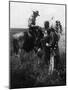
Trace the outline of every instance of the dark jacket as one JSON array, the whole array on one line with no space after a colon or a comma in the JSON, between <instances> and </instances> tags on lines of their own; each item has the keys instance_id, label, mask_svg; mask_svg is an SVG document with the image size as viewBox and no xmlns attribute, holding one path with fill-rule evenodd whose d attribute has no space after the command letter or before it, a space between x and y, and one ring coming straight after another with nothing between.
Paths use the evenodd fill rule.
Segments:
<instances>
[{"instance_id":1,"label":"dark jacket","mask_svg":"<svg viewBox=\"0 0 68 90\"><path fill-rule=\"evenodd\" d=\"M51 29L48 29L47 34L48 32L47 38L48 36L47 40L48 44L49 44L51 49L57 49L58 47L58 41L59 39L58 34L53 28L49 28Z\"/></svg>"}]
</instances>

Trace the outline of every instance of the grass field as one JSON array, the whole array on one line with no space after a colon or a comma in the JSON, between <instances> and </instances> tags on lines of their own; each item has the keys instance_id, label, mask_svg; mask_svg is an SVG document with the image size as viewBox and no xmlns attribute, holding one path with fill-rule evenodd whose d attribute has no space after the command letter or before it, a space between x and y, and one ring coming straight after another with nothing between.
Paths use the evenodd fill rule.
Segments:
<instances>
[{"instance_id":1,"label":"grass field","mask_svg":"<svg viewBox=\"0 0 68 90\"><path fill-rule=\"evenodd\" d=\"M42 51L39 53L43 56L41 57L39 57L38 54L35 54L34 51L32 51L28 53L26 53L23 49L20 56L21 57L17 57L13 55L11 56L10 57L10 88L25 88L25 87L27 88L32 87L36 87L49 86L64 85L66 85L66 53L65 48L66 50L65 45L65 35L64 32L61 36L59 43L60 60L60 67L59 71L56 70L55 69L52 75L48 75L48 70L49 66L47 65L45 61L46 61L44 57L45 55L44 51ZM14 29L10 31L10 49L12 46L12 41L11 43L12 39L12 36L14 33L27 31L27 29L15 29L14 31ZM59 75L58 73L59 72Z\"/></svg>"}]
</instances>

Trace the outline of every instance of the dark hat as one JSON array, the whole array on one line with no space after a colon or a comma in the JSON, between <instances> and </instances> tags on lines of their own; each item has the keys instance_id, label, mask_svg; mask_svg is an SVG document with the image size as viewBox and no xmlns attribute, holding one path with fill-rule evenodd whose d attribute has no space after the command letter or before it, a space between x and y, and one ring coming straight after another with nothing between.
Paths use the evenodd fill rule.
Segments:
<instances>
[{"instance_id":1,"label":"dark hat","mask_svg":"<svg viewBox=\"0 0 68 90\"><path fill-rule=\"evenodd\" d=\"M36 15L40 16L39 13L39 11L33 11L33 14Z\"/></svg>"}]
</instances>

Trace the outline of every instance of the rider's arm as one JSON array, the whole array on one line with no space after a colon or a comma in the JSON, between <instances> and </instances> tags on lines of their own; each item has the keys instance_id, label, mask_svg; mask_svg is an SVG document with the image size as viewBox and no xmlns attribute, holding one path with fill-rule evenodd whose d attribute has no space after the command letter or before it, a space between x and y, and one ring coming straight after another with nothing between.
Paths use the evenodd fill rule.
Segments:
<instances>
[{"instance_id":1,"label":"rider's arm","mask_svg":"<svg viewBox=\"0 0 68 90\"><path fill-rule=\"evenodd\" d=\"M32 18L29 18L28 22L28 26L31 26L32 22Z\"/></svg>"}]
</instances>

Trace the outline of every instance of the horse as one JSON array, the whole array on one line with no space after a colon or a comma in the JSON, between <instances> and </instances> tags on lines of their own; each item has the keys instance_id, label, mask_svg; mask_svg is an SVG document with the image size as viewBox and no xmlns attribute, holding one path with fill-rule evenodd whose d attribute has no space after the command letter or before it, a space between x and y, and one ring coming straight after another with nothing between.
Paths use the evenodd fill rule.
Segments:
<instances>
[{"instance_id":1,"label":"horse","mask_svg":"<svg viewBox=\"0 0 68 90\"><path fill-rule=\"evenodd\" d=\"M12 35L13 39L12 46L13 44L13 50L16 56L20 54L23 49L25 52L29 52L33 50L36 52L39 50L37 49L41 47L40 41L42 37L43 39L43 35L41 27L37 26L39 27L33 31L32 30L33 34L32 34L28 31L16 33Z\"/></svg>"},{"instance_id":2,"label":"horse","mask_svg":"<svg viewBox=\"0 0 68 90\"><path fill-rule=\"evenodd\" d=\"M31 52L29 51L34 50L36 53L40 47L41 49L41 42L40 42L43 37L42 28L38 26L38 27L33 29L32 31L27 33L26 31L25 33L25 37L24 41L23 48L26 52ZM30 35L29 36L29 34L30 34Z\"/></svg>"},{"instance_id":3,"label":"horse","mask_svg":"<svg viewBox=\"0 0 68 90\"><path fill-rule=\"evenodd\" d=\"M22 45L24 42L24 32L18 32L20 33L16 33L12 35L12 41L13 53L16 55L14 56L19 56L19 54L21 51Z\"/></svg>"}]
</instances>

